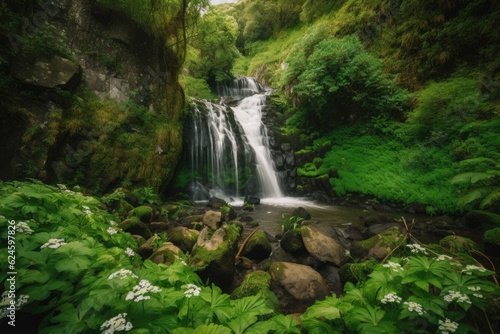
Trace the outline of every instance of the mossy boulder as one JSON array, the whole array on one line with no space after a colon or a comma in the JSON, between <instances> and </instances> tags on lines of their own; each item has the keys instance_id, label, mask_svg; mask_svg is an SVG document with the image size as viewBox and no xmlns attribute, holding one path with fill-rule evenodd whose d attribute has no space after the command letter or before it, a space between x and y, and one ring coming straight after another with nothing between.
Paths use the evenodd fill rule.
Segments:
<instances>
[{"instance_id":1,"label":"mossy boulder","mask_svg":"<svg viewBox=\"0 0 500 334\"><path fill-rule=\"evenodd\" d=\"M191 252L193 248L197 241L200 232L196 230L187 228L182 226L178 226L170 229L167 232L168 237L171 242L181 249L184 253Z\"/></svg>"},{"instance_id":2,"label":"mossy boulder","mask_svg":"<svg viewBox=\"0 0 500 334\"><path fill-rule=\"evenodd\" d=\"M146 224L142 222L139 218L135 216L131 216L131 217L126 219L119 224L118 227L122 229L124 231L129 233L133 235L139 235L147 239L151 237L151 232Z\"/></svg>"},{"instance_id":3,"label":"mossy boulder","mask_svg":"<svg viewBox=\"0 0 500 334\"><path fill-rule=\"evenodd\" d=\"M369 277L368 275L372 272L376 265L378 265L379 261L372 259L363 262L355 263L347 263L341 266L339 270L339 275L342 282L350 282L355 284L366 281Z\"/></svg>"},{"instance_id":4,"label":"mossy boulder","mask_svg":"<svg viewBox=\"0 0 500 334\"><path fill-rule=\"evenodd\" d=\"M246 275L241 285L234 290L231 295L231 299L237 299L250 296L260 296L265 302L267 306L276 311L279 311L279 302L276 296L270 289L271 280L271 276L266 272L261 270L257 270Z\"/></svg>"},{"instance_id":5,"label":"mossy boulder","mask_svg":"<svg viewBox=\"0 0 500 334\"><path fill-rule=\"evenodd\" d=\"M282 237L280 241L280 245L283 250L293 255L297 255L306 252L306 250L302 237L299 232L291 231L287 231Z\"/></svg>"},{"instance_id":6,"label":"mossy boulder","mask_svg":"<svg viewBox=\"0 0 500 334\"><path fill-rule=\"evenodd\" d=\"M499 257L500 257L500 227L498 227L493 229L489 230L484 233L484 248L485 252L488 256Z\"/></svg>"},{"instance_id":7,"label":"mossy boulder","mask_svg":"<svg viewBox=\"0 0 500 334\"><path fill-rule=\"evenodd\" d=\"M152 255L148 258L153 262L159 264L163 264L170 265L172 264L183 255L181 249L170 242L165 242L164 244L154 251Z\"/></svg>"},{"instance_id":8,"label":"mossy boulder","mask_svg":"<svg viewBox=\"0 0 500 334\"><path fill-rule=\"evenodd\" d=\"M139 218L140 221L146 224L150 223L152 219L153 215L153 211L152 207L143 205L144 206L139 206L130 211L129 216L130 217L135 217Z\"/></svg>"},{"instance_id":9,"label":"mossy boulder","mask_svg":"<svg viewBox=\"0 0 500 334\"><path fill-rule=\"evenodd\" d=\"M245 256L251 259L256 260L262 260L268 258L272 250L271 244L268 238L266 233L262 231L258 231L252 235L248 240L242 253Z\"/></svg>"},{"instance_id":10,"label":"mossy boulder","mask_svg":"<svg viewBox=\"0 0 500 334\"><path fill-rule=\"evenodd\" d=\"M224 289L232 283L234 277L235 265L235 258L237 250L237 244L241 231L241 227L235 224L226 224L213 232L210 228L206 227L201 231L196 244L193 249L190 261L190 265L198 274L203 281L209 281Z\"/></svg>"},{"instance_id":11,"label":"mossy boulder","mask_svg":"<svg viewBox=\"0 0 500 334\"><path fill-rule=\"evenodd\" d=\"M475 242L468 238L456 235L450 235L445 237L439 241L439 245L449 251L455 254L458 253L469 253L473 250L478 248Z\"/></svg>"},{"instance_id":12,"label":"mossy boulder","mask_svg":"<svg viewBox=\"0 0 500 334\"><path fill-rule=\"evenodd\" d=\"M366 259L373 258L379 260L383 259L403 241L404 237L400 230L396 225L383 232L368 239L356 242L352 246L350 252L352 257L360 259Z\"/></svg>"},{"instance_id":13,"label":"mossy boulder","mask_svg":"<svg viewBox=\"0 0 500 334\"><path fill-rule=\"evenodd\" d=\"M202 220L203 224L214 230L218 229L221 226L222 222L222 213L219 211L208 210L204 215Z\"/></svg>"}]
</instances>

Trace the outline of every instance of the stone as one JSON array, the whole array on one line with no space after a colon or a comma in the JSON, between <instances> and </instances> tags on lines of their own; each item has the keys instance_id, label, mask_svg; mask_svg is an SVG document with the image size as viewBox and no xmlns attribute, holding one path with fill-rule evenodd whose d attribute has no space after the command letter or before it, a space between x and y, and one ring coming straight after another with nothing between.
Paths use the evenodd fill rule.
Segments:
<instances>
[{"instance_id":1,"label":"stone","mask_svg":"<svg viewBox=\"0 0 500 334\"><path fill-rule=\"evenodd\" d=\"M318 231L310 226L305 225L301 229L302 239L307 250L312 256L320 261L332 263L336 266L341 266L345 256L345 251L340 242Z\"/></svg>"},{"instance_id":2,"label":"stone","mask_svg":"<svg viewBox=\"0 0 500 334\"><path fill-rule=\"evenodd\" d=\"M138 217L133 216L131 217L126 219L120 223L119 223L118 227L120 228L124 231L132 234L139 235L147 239L151 237L151 232L146 224L141 221Z\"/></svg>"},{"instance_id":3,"label":"stone","mask_svg":"<svg viewBox=\"0 0 500 334\"><path fill-rule=\"evenodd\" d=\"M245 256L253 260L262 260L268 258L271 253L272 249L271 244L268 238L266 233L262 231L258 231L252 235L248 240L242 253Z\"/></svg>"},{"instance_id":4,"label":"stone","mask_svg":"<svg viewBox=\"0 0 500 334\"><path fill-rule=\"evenodd\" d=\"M141 206L137 207L130 211L129 216L130 217L135 217L139 218L140 221L146 224L150 223L153 216L153 210L151 207L142 205L144 206Z\"/></svg>"},{"instance_id":5,"label":"stone","mask_svg":"<svg viewBox=\"0 0 500 334\"><path fill-rule=\"evenodd\" d=\"M253 196L246 196L244 200L245 203L250 203L248 204L256 205L260 204L260 198Z\"/></svg>"},{"instance_id":6,"label":"stone","mask_svg":"<svg viewBox=\"0 0 500 334\"><path fill-rule=\"evenodd\" d=\"M301 207L297 207L296 210L295 208L291 214L292 217L298 217L303 219L304 220L309 220L311 219L311 215L305 208Z\"/></svg>"},{"instance_id":7,"label":"stone","mask_svg":"<svg viewBox=\"0 0 500 334\"><path fill-rule=\"evenodd\" d=\"M360 259L366 259L373 258L377 260L382 260L394 249L400 244L404 238L404 236L398 226L393 226L383 232L368 239L353 243L350 252L352 257Z\"/></svg>"},{"instance_id":8,"label":"stone","mask_svg":"<svg viewBox=\"0 0 500 334\"><path fill-rule=\"evenodd\" d=\"M209 227L213 230L217 230L221 225L222 221L222 213L219 211L217 211L210 210L205 213L203 217L202 222L204 225Z\"/></svg>"},{"instance_id":9,"label":"stone","mask_svg":"<svg viewBox=\"0 0 500 334\"><path fill-rule=\"evenodd\" d=\"M200 233L199 231L182 226L178 226L170 229L167 232L169 242L170 241L184 252L186 253L191 252L198 239Z\"/></svg>"},{"instance_id":10,"label":"stone","mask_svg":"<svg viewBox=\"0 0 500 334\"><path fill-rule=\"evenodd\" d=\"M166 242L156 250L153 253L149 258L152 262L159 264L163 264L170 265L174 263L178 259L182 256L182 251L176 246L170 242Z\"/></svg>"},{"instance_id":11,"label":"stone","mask_svg":"<svg viewBox=\"0 0 500 334\"><path fill-rule=\"evenodd\" d=\"M321 300L330 294L326 283L320 274L309 266L287 262L273 262L269 268L269 272L273 280L274 281L281 286L298 301L303 301L312 302L316 300Z\"/></svg>"},{"instance_id":12,"label":"stone","mask_svg":"<svg viewBox=\"0 0 500 334\"><path fill-rule=\"evenodd\" d=\"M37 57L27 54L20 54L14 58L11 71L11 75L22 82L45 88L54 88L58 86L65 87L69 86L74 87L78 84L81 78L81 69L79 65L68 59L55 55L50 58L41 56Z\"/></svg>"},{"instance_id":13,"label":"stone","mask_svg":"<svg viewBox=\"0 0 500 334\"><path fill-rule=\"evenodd\" d=\"M282 237L280 241L280 245L283 250L293 255L297 255L306 251L303 241L302 237L300 234L293 231L287 231Z\"/></svg>"}]
</instances>

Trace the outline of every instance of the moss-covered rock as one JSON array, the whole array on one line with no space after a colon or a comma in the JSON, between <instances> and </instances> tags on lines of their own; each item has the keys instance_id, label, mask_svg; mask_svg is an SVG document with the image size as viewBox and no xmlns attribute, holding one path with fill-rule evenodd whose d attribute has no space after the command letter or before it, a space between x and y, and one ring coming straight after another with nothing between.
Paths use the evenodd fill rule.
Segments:
<instances>
[{"instance_id":1,"label":"moss-covered rock","mask_svg":"<svg viewBox=\"0 0 500 334\"><path fill-rule=\"evenodd\" d=\"M450 235L445 237L439 241L439 245L449 251L455 254L458 253L470 253L473 249L477 249L477 246L475 242L468 238L456 235Z\"/></svg>"},{"instance_id":2,"label":"moss-covered rock","mask_svg":"<svg viewBox=\"0 0 500 334\"><path fill-rule=\"evenodd\" d=\"M294 231L287 231L282 237L280 241L280 245L282 249L289 253L293 255L297 255L301 253L305 253L306 249L301 234Z\"/></svg>"},{"instance_id":3,"label":"moss-covered rock","mask_svg":"<svg viewBox=\"0 0 500 334\"><path fill-rule=\"evenodd\" d=\"M339 275L342 282L351 282L355 284L359 282L367 281L369 275L373 270L375 266L379 264L379 261L372 259L368 260L363 262L355 263L347 263L340 267L339 271Z\"/></svg>"},{"instance_id":4,"label":"moss-covered rock","mask_svg":"<svg viewBox=\"0 0 500 334\"><path fill-rule=\"evenodd\" d=\"M268 238L266 233L262 231L258 231L253 234L247 242L243 251L243 255L251 259L258 260L262 260L268 257L272 250L271 244Z\"/></svg>"},{"instance_id":5,"label":"moss-covered rock","mask_svg":"<svg viewBox=\"0 0 500 334\"><path fill-rule=\"evenodd\" d=\"M275 311L279 311L279 302L276 296L270 289L271 277L268 273L264 271L258 270L246 275L241 285L234 290L231 295L231 299L237 299L249 296L260 296L265 302L267 306L275 310Z\"/></svg>"},{"instance_id":6,"label":"moss-covered rock","mask_svg":"<svg viewBox=\"0 0 500 334\"><path fill-rule=\"evenodd\" d=\"M135 217L139 218L140 221L146 224L150 223L152 219L153 215L153 211L152 207L143 205L135 208L131 211L130 210L129 216L131 217Z\"/></svg>"},{"instance_id":7,"label":"moss-covered rock","mask_svg":"<svg viewBox=\"0 0 500 334\"><path fill-rule=\"evenodd\" d=\"M183 255L181 249L176 246L170 242L165 242L164 244L154 251L152 255L148 258L153 262L159 264L163 264L170 265L172 264Z\"/></svg>"},{"instance_id":8,"label":"moss-covered rock","mask_svg":"<svg viewBox=\"0 0 500 334\"><path fill-rule=\"evenodd\" d=\"M394 226L377 235L365 240L356 242L351 247L350 253L354 258L365 259L373 258L379 260L383 259L403 241L404 237L399 228Z\"/></svg>"},{"instance_id":9,"label":"moss-covered rock","mask_svg":"<svg viewBox=\"0 0 500 334\"><path fill-rule=\"evenodd\" d=\"M175 227L168 230L167 233L169 240L170 241L184 252L191 252L193 248L197 241L199 235L199 231L180 226L179 227Z\"/></svg>"},{"instance_id":10,"label":"moss-covered rock","mask_svg":"<svg viewBox=\"0 0 500 334\"><path fill-rule=\"evenodd\" d=\"M130 233L133 235L139 235L145 238L146 239L150 238L152 234L147 225L141 221L138 217L134 216L133 216L129 218L128 218L121 222L118 226L119 227L126 232Z\"/></svg>"},{"instance_id":11,"label":"moss-covered rock","mask_svg":"<svg viewBox=\"0 0 500 334\"><path fill-rule=\"evenodd\" d=\"M210 229L206 227L201 231L196 244L193 249L190 261L190 265L196 271L203 281L209 281L223 288L229 286L233 281L235 266L235 257L237 250L237 244L241 231L240 225L232 224L226 224L212 233Z\"/></svg>"}]
</instances>

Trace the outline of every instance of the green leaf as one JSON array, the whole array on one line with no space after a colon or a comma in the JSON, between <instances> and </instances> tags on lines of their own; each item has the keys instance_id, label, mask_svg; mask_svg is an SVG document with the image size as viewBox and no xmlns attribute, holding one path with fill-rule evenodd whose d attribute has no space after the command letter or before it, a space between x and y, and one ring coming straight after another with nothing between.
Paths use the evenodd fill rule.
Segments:
<instances>
[{"instance_id":1,"label":"green leaf","mask_svg":"<svg viewBox=\"0 0 500 334\"><path fill-rule=\"evenodd\" d=\"M340 310L337 306L342 302L334 296L330 296L321 301L317 301L311 306L310 306L302 316L304 320L309 319L321 319L323 318L329 320L341 319L341 314Z\"/></svg>"},{"instance_id":2,"label":"green leaf","mask_svg":"<svg viewBox=\"0 0 500 334\"><path fill-rule=\"evenodd\" d=\"M243 334L247 328L254 324L258 320L257 316L251 313L240 313L239 316L230 321L226 324L228 327L232 329L235 334Z\"/></svg>"},{"instance_id":3,"label":"green leaf","mask_svg":"<svg viewBox=\"0 0 500 334\"><path fill-rule=\"evenodd\" d=\"M172 331L172 334L230 334L234 333L228 328L217 324L210 323L212 324L205 325L201 325L195 328L177 328Z\"/></svg>"},{"instance_id":4,"label":"green leaf","mask_svg":"<svg viewBox=\"0 0 500 334\"><path fill-rule=\"evenodd\" d=\"M307 318L309 319L303 321L303 325L305 329L306 329L308 334L342 334L344 329L340 326L332 326L324 321L322 321L315 319L311 319Z\"/></svg>"},{"instance_id":5,"label":"green leaf","mask_svg":"<svg viewBox=\"0 0 500 334\"><path fill-rule=\"evenodd\" d=\"M289 315L287 316L280 314L273 317L269 320L270 322L274 323L273 330L274 328L274 333L280 334L291 333L295 333L300 334L301 332L299 328L299 322ZM264 331L260 332L264 334Z\"/></svg>"}]
</instances>

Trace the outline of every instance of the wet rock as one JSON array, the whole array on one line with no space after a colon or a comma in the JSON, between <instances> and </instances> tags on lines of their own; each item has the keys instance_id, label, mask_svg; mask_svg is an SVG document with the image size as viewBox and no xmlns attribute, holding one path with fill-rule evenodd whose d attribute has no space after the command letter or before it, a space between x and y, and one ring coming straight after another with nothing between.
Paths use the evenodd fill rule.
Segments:
<instances>
[{"instance_id":1,"label":"wet rock","mask_svg":"<svg viewBox=\"0 0 500 334\"><path fill-rule=\"evenodd\" d=\"M170 242L166 242L161 246L153 252L153 254L148 258L153 262L159 264L163 264L170 265L174 263L178 259L182 256L182 250Z\"/></svg>"},{"instance_id":2,"label":"wet rock","mask_svg":"<svg viewBox=\"0 0 500 334\"><path fill-rule=\"evenodd\" d=\"M312 256L322 262L328 262L338 266L342 265L345 255L345 251L340 242L326 235L311 227L306 225L301 228L301 234L306 249Z\"/></svg>"},{"instance_id":3,"label":"wet rock","mask_svg":"<svg viewBox=\"0 0 500 334\"><path fill-rule=\"evenodd\" d=\"M133 234L139 235L145 238L146 239L150 238L152 234L147 225L141 221L138 217L133 216L119 223L118 227L122 229L124 231Z\"/></svg>"},{"instance_id":4,"label":"wet rock","mask_svg":"<svg viewBox=\"0 0 500 334\"><path fill-rule=\"evenodd\" d=\"M317 300L323 300L326 296L330 294L326 283L320 274L312 268L308 266L287 262L273 262L270 267L269 272L273 280L287 291L294 298L298 301L312 303Z\"/></svg>"},{"instance_id":5,"label":"wet rock","mask_svg":"<svg viewBox=\"0 0 500 334\"><path fill-rule=\"evenodd\" d=\"M221 225L222 221L222 213L219 211L217 211L210 210L205 213L203 217L202 222L204 225L209 227L213 230L217 230Z\"/></svg>"},{"instance_id":6,"label":"wet rock","mask_svg":"<svg viewBox=\"0 0 500 334\"><path fill-rule=\"evenodd\" d=\"M220 210L222 206L227 205L227 202L222 199L215 197L211 197L208 202L207 205L207 207L213 210Z\"/></svg>"},{"instance_id":7,"label":"wet rock","mask_svg":"<svg viewBox=\"0 0 500 334\"><path fill-rule=\"evenodd\" d=\"M477 249L477 246L475 242L468 238L456 235L448 235L439 241L439 245L453 253L471 253L472 250Z\"/></svg>"},{"instance_id":8,"label":"wet rock","mask_svg":"<svg viewBox=\"0 0 500 334\"><path fill-rule=\"evenodd\" d=\"M311 219L311 215L306 209L302 207L297 207L299 208L294 209L292 213L291 214L292 217L298 217L303 219L304 220L309 220Z\"/></svg>"},{"instance_id":9,"label":"wet rock","mask_svg":"<svg viewBox=\"0 0 500 334\"><path fill-rule=\"evenodd\" d=\"M253 196L246 196L244 200L244 202L249 204L256 205L260 204L260 198Z\"/></svg>"},{"instance_id":10,"label":"wet rock","mask_svg":"<svg viewBox=\"0 0 500 334\"><path fill-rule=\"evenodd\" d=\"M153 216L153 210L151 207L143 205L135 208L129 213L129 217L135 217L139 218L140 221L146 224L150 223Z\"/></svg>"},{"instance_id":11,"label":"wet rock","mask_svg":"<svg viewBox=\"0 0 500 334\"><path fill-rule=\"evenodd\" d=\"M170 229L167 232L169 239L172 243L178 247L185 253L190 253L197 241L199 236L200 232L196 230L187 228L182 226L178 226Z\"/></svg>"},{"instance_id":12,"label":"wet rock","mask_svg":"<svg viewBox=\"0 0 500 334\"><path fill-rule=\"evenodd\" d=\"M383 259L395 248L400 244L404 237L399 228L394 226L377 235L370 238L366 240L355 242L352 247L350 251L351 256L355 258L361 259L372 258L379 260Z\"/></svg>"},{"instance_id":13,"label":"wet rock","mask_svg":"<svg viewBox=\"0 0 500 334\"><path fill-rule=\"evenodd\" d=\"M256 260L262 260L269 257L272 250L271 244L268 238L266 233L262 231L258 231L252 235L245 246L243 253L243 255L251 259Z\"/></svg>"},{"instance_id":14,"label":"wet rock","mask_svg":"<svg viewBox=\"0 0 500 334\"><path fill-rule=\"evenodd\" d=\"M306 251L303 240L302 236L298 233L293 231L287 231L282 237L280 241L280 245L283 250L293 255L297 255Z\"/></svg>"}]
</instances>

